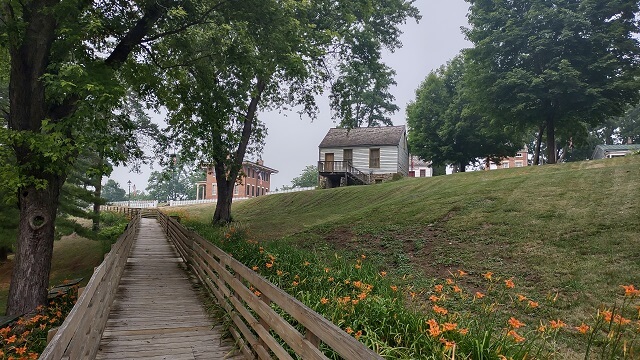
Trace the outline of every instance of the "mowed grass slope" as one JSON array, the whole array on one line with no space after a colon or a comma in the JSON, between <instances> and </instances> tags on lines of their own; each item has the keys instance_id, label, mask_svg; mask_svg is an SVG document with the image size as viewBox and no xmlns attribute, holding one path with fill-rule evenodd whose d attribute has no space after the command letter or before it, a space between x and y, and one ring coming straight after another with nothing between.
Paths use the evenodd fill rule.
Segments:
<instances>
[{"instance_id":1,"label":"mowed grass slope","mask_svg":"<svg viewBox=\"0 0 640 360\"><path fill-rule=\"evenodd\" d=\"M430 178L410 178L383 184L272 195L234 204L234 219L248 228L252 237L262 241L282 239L311 250L327 248L366 255L380 262L381 266L399 275L412 275L408 280L418 283L448 276L449 271L461 269L477 275L489 270L502 277L512 277L520 289L539 298L558 295L564 320L575 320L593 312L602 302L610 303L621 291L621 284L640 284L640 155L623 158L482 172L473 172ZM180 211L191 220L207 222L214 211L211 205L186 208Z\"/></svg>"}]
</instances>

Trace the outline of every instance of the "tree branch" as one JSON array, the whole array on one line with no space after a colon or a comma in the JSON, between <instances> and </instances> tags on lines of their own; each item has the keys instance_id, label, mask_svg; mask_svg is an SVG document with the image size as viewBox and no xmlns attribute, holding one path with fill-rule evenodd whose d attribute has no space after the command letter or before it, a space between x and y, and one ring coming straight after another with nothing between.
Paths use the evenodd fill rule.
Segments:
<instances>
[{"instance_id":1,"label":"tree branch","mask_svg":"<svg viewBox=\"0 0 640 360\"><path fill-rule=\"evenodd\" d=\"M193 21L189 22L178 28L161 33L155 35L141 40L141 43L145 43L153 41L167 36L176 34L186 30L190 27L201 24L208 23L205 21L211 13L220 7L228 2L228 0L220 2L212 7L204 13L197 19Z\"/></svg>"}]
</instances>

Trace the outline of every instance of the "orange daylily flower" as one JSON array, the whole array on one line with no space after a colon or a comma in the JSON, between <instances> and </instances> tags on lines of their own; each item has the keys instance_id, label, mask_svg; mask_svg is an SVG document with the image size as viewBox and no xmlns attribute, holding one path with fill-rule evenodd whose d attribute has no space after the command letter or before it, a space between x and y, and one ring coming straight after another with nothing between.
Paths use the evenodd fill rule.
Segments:
<instances>
[{"instance_id":1,"label":"orange daylily flower","mask_svg":"<svg viewBox=\"0 0 640 360\"><path fill-rule=\"evenodd\" d=\"M357 339L359 339L362 335L362 330L358 330L360 331L356 332L355 337Z\"/></svg>"},{"instance_id":2,"label":"orange daylily flower","mask_svg":"<svg viewBox=\"0 0 640 360\"><path fill-rule=\"evenodd\" d=\"M266 267L269 268L273 267L273 263L271 262L267 263L266 262Z\"/></svg>"},{"instance_id":3,"label":"orange daylily flower","mask_svg":"<svg viewBox=\"0 0 640 360\"><path fill-rule=\"evenodd\" d=\"M462 291L462 289L456 285L454 285L453 288L454 292L459 293L463 292Z\"/></svg>"},{"instance_id":4,"label":"orange daylily flower","mask_svg":"<svg viewBox=\"0 0 640 360\"><path fill-rule=\"evenodd\" d=\"M492 272L488 272L484 274L483 273L483 277L488 280L491 280L492 278L493 273Z\"/></svg>"},{"instance_id":5,"label":"orange daylily flower","mask_svg":"<svg viewBox=\"0 0 640 360\"><path fill-rule=\"evenodd\" d=\"M640 290L636 289L635 289L634 285L630 284L631 285L621 285L621 286L625 291L625 296L631 297L635 296L640 295Z\"/></svg>"},{"instance_id":6,"label":"orange daylily flower","mask_svg":"<svg viewBox=\"0 0 640 360\"><path fill-rule=\"evenodd\" d=\"M23 355L27 350L27 348L25 344L23 347L21 347L15 348L15 352L19 355Z\"/></svg>"},{"instance_id":7,"label":"orange daylily flower","mask_svg":"<svg viewBox=\"0 0 640 360\"><path fill-rule=\"evenodd\" d=\"M474 298L480 299L486 296L484 294L480 292L476 292L474 296Z\"/></svg>"},{"instance_id":8,"label":"orange daylily flower","mask_svg":"<svg viewBox=\"0 0 640 360\"><path fill-rule=\"evenodd\" d=\"M380 274L381 277L385 277L387 274L387 272L385 271L381 271Z\"/></svg>"},{"instance_id":9,"label":"orange daylily flower","mask_svg":"<svg viewBox=\"0 0 640 360\"><path fill-rule=\"evenodd\" d=\"M468 332L469 331L468 328L463 328L465 329L460 329L459 328L458 333L462 335L466 335Z\"/></svg>"},{"instance_id":10,"label":"orange daylily flower","mask_svg":"<svg viewBox=\"0 0 640 360\"><path fill-rule=\"evenodd\" d=\"M440 342L444 345L445 350L448 350L454 347L457 344L453 341L450 341L444 338L440 338Z\"/></svg>"},{"instance_id":11,"label":"orange daylily flower","mask_svg":"<svg viewBox=\"0 0 640 360\"><path fill-rule=\"evenodd\" d=\"M442 292L443 288L443 285L437 284L439 285L435 285L434 287L435 291L439 293Z\"/></svg>"},{"instance_id":12,"label":"orange daylily flower","mask_svg":"<svg viewBox=\"0 0 640 360\"><path fill-rule=\"evenodd\" d=\"M444 308L437 305L434 305L432 308L434 312L435 312L442 315L446 315L448 312L448 310Z\"/></svg>"},{"instance_id":13,"label":"orange daylily flower","mask_svg":"<svg viewBox=\"0 0 640 360\"><path fill-rule=\"evenodd\" d=\"M458 275L461 277L468 275L468 273L460 269L456 270L458 271Z\"/></svg>"},{"instance_id":14,"label":"orange daylily flower","mask_svg":"<svg viewBox=\"0 0 640 360\"><path fill-rule=\"evenodd\" d=\"M524 337L520 335L514 330L510 330L507 334L509 336L513 337L514 341L517 343L523 342L525 339Z\"/></svg>"},{"instance_id":15,"label":"orange daylily flower","mask_svg":"<svg viewBox=\"0 0 640 360\"><path fill-rule=\"evenodd\" d=\"M17 340L17 336L16 335L12 335L12 336L6 339L6 342L9 344L13 343Z\"/></svg>"},{"instance_id":16,"label":"orange daylily flower","mask_svg":"<svg viewBox=\"0 0 640 360\"><path fill-rule=\"evenodd\" d=\"M436 320L434 319L429 319L431 320L427 321L429 328L428 333L429 331L430 336L435 337L439 336L441 332L440 329L440 328Z\"/></svg>"},{"instance_id":17,"label":"orange daylily flower","mask_svg":"<svg viewBox=\"0 0 640 360\"><path fill-rule=\"evenodd\" d=\"M514 283L512 278L510 279L505 280L505 286L510 289L515 288L515 283Z\"/></svg>"},{"instance_id":18,"label":"orange daylily flower","mask_svg":"<svg viewBox=\"0 0 640 360\"><path fill-rule=\"evenodd\" d=\"M349 334L353 333L353 329L352 331L351 327L348 327L344 330Z\"/></svg>"},{"instance_id":19,"label":"orange daylily flower","mask_svg":"<svg viewBox=\"0 0 640 360\"><path fill-rule=\"evenodd\" d=\"M521 294L518 294L516 295L519 301L521 302L528 299L527 298L526 296Z\"/></svg>"},{"instance_id":20,"label":"orange daylily flower","mask_svg":"<svg viewBox=\"0 0 640 360\"><path fill-rule=\"evenodd\" d=\"M320 301L322 304L326 304L330 301L326 298L324 297L323 298L322 297Z\"/></svg>"},{"instance_id":21,"label":"orange daylily flower","mask_svg":"<svg viewBox=\"0 0 640 360\"><path fill-rule=\"evenodd\" d=\"M528 303L529 307L533 308L537 308L539 305L539 303L531 300L530 299Z\"/></svg>"},{"instance_id":22,"label":"orange daylily flower","mask_svg":"<svg viewBox=\"0 0 640 360\"><path fill-rule=\"evenodd\" d=\"M557 320L550 320L550 325L552 329L558 329L566 326L566 324L564 322L559 319Z\"/></svg>"},{"instance_id":23,"label":"orange daylily flower","mask_svg":"<svg viewBox=\"0 0 640 360\"><path fill-rule=\"evenodd\" d=\"M395 285L391 285L390 287L394 292L397 291L397 286Z\"/></svg>"},{"instance_id":24,"label":"orange daylily flower","mask_svg":"<svg viewBox=\"0 0 640 360\"><path fill-rule=\"evenodd\" d=\"M454 283L454 281L452 279L448 278L447 277L446 282L448 285L453 285Z\"/></svg>"},{"instance_id":25,"label":"orange daylily flower","mask_svg":"<svg viewBox=\"0 0 640 360\"><path fill-rule=\"evenodd\" d=\"M435 302L439 301L440 299L439 297L435 295L431 295L429 298L430 301Z\"/></svg>"},{"instance_id":26,"label":"orange daylily flower","mask_svg":"<svg viewBox=\"0 0 640 360\"><path fill-rule=\"evenodd\" d=\"M575 327L576 330L582 334L586 334L590 328L589 326L584 323L583 323L579 326Z\"/></svg>"},{"instance_id":27,"label":"orange daylily flower","mask_svg":"<svg viewBox=\"0 0 640 360\"><path fill-rule=\"evenodd\" d=\"M282 276L283 275L283 271L279 270L276 271L276 272L278 276Z\"/></svg>"},{"instance_id":28,"label":"orange daylily flower","mask_svg":"<svg viewBox=\"0 0 640 360\"><path fill-rule=\"evenodd\" d=\"M253 266L252 269L253 271L257 271L259 269L258 266Z\"/></svg>"},{"instance_id":29,"label":"orange daylily flower","mask_svg":"<svg viewBox=\"0 0 640 360\"><path fill-rule=\"evenodd\" d=\"M631 320L625 318L618 314L616 314L613 319L614 323L622 325L630 324Z\"/></svg>"},{"instance_id":30,"label":"orange daylily flower","mask_svg":"<svg viewBox=\"0 0 640 360\"><path fill-rule=\"evenodd\" d=\"M508 319L508 323L512 328L516 329L524 326L526 325L515 318L514 317L510 317L509 321Z\"/></svg>"},{"instance_id":31,"label":"orange daylily flower","mask_svg":"<svg viewBox=\"0 0 640 360\"><path fill-rule=\"evenodd\" d=\"M451 331L456 329L457 327L457 323L444 323L442 326L443 331Z\"/></svg>"}]
</instances>

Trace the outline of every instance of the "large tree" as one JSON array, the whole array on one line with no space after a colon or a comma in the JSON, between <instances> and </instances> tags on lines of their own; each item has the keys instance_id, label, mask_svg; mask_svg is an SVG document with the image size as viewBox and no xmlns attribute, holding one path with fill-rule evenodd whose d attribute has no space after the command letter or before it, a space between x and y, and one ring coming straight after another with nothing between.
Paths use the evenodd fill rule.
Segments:
<instances>
[{"instance_id":1,"label":"large tree","mask_svg":"<svg viewBox=\"0 0 640 360\"><path fill-rule=\"evenodd\" d=\"M629 104L636 103L639 96L640 47L637 39L639 3L635 0L604 1L596 0L561 0L557 1L537 0L518 2L507 0L467 0L471 5L468 17L470 25L465 34L476 46L469 51L474 77L472 84L476 96L484 106L483 112L503 124L517 125L522 131L537 130L539 142L546 135L547 163L555 163L558 157L557 134L566 141L583 129L582 123L595 127L609 117L621 115Z\"/></svg>"},{"instance_id":2,"label":"large tree","mask_svg":"<svg viewBox=\"0 0 640 360\"><path fill-rule=\"evenodd\" d=\"M466 90L467 69L464 55L459 55L436 71L431 72L416 91L416 99L407 106L407 123L410 129L408 140L412 153L426 160L432 161L435 167L453 164L460 171L465 171L465 167L479 158L497 159L515 154L522 146L521 140L512 127L497 125L475 110L474 100Z\"/></svg>"},{"instance_id":3,"label":"large tree","mask_svg":"<svg viewBox=\"0 0 640 360\"><path fill-rule=\"evenodd\" d=\"M0 4L1 29L0 46L8 52L10 61L7 122L9 128L0 128L2 143L10 146L17 163L14 170L17 176L12 189L18 196L20 215L16 253L7 309L9 315L25 313L46 302L47 290L54 236L54 227L62 185L80 150L94 140L84 132L96 118L92 116L96 108L107 110L116 107L125 93L125 81L131 74L134 61L140 59L141 43L147 44L148 49L158 38L181 30L195 22L200 22L220 4L207 2L161 0L155 1L109 1L93 2L69 0L37 0L22 2L11 0L2 0ZM190 13L177 19L177 14Z\"/></svg>"},{"instance_id":4,"label":"large tree","mask_svg":"<svg viewBox=\"0 0 640 360\"><path fill-rule=\"evenodd\" d=\"M332 100L334 115L347 125L389 123L388 114L396 109L388 92L393 73L381 61L382 48L395 49L398 45L398 25L410 17L419 17L411 1L397 0L380 3L326 0L313 2L257 0L232 3L224 21L192 28L181 36L166 40L166 56L152 60L166 70L166 78L172 80L164 93L159 96L170 110L171 138L177 139L185 157L196 159L211 165L216 173L218 196L213 223L231 222L232 191L247 153L259 154L266 130L258 117L259 109L272 109L287 106L295 107L314 117L316 111L315 96L322 93L324 86L333 80ZM165 94L177 95L180 101L173 102L162 99Z\"/></svg>"},{"instance_id":5,"label":"large tree","mask_svg":"<svg viewBox=\"0 0 640 360\"><path fill-rule=\"evenodd\" d=\"M291 183L293 188L313 187L318 185L318 170L317 166L313 165L309 165L305 167L299 176L292 179Z\"/></svg>"}]
</instances>

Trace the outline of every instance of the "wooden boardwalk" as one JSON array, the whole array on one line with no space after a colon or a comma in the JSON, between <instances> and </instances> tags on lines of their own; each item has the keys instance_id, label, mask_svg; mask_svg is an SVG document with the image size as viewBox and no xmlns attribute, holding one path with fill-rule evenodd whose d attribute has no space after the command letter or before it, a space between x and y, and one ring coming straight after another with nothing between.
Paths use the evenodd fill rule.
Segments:
<instances>
[{"instance_id":1,"label":"wooden boardwalk","mask_svg":"<svg viewBox=\"0 0 640 360\"><path fill-rule=\"evenodd\" d=\"M142 219L139 233L127 262L102 338L96 359L244 359L235 353L233 343L227 340L221 340L221 330L219 325L212 329L213 322L206 313L200 298L182 264L182 260L168 241L160 226L155 219Z\"/></svg>"}]
</instances>

